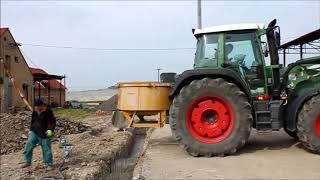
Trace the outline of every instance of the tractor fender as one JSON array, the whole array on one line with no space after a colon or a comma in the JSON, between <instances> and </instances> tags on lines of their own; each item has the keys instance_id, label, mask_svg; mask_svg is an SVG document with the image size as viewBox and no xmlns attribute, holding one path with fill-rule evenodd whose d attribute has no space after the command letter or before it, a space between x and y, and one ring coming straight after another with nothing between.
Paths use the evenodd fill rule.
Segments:
<instances>
[{"instance_id":1,"label":"tractor fender","mask_svg":"<svg viewBox=\"0 0 320 180\"><path fill-rule=\"evenodd\" d=\"M247 95L249 100L252 100L248 97L250 97L250 90L246 82L239 75L239 74L232 70L228 69L196 69L192 70L186 70L175 79L175 82L170 94L171 99L172 98L179 93L181 88L188 84L192 81L196 79L201 79L207 77L217 78L218 77L222 78L239 86L240 89Z\"/></svg>"},{"instance_id":2,"label":"tractor fender","mask_svg":"<svg viewBox=\"0 0 320 180\"><path fill-rule=\"evenodd\" d=\"M296 129L297 118L300 110L305 102L312 98L314 96L320 94L320 89L312 89L305 93L295 94L291 95L291 97L289 95L289 100L288 104L286 108L285 124L285 128L290 131L295 131ZM289 101L292 97L293 100Z\"/></svg>"}]
</instances>

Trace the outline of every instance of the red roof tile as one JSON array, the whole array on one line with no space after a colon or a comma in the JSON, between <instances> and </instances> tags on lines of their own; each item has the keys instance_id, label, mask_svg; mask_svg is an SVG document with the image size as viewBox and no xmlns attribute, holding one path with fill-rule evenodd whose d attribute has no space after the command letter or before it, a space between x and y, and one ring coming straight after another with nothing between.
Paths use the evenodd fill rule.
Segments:
<instances>
[{"instance_id":1,"label":"red roof tile","mask_svg":"<svg viewBox=\"0 0 320 180\"><path fill-rule=\"evenodd\" d=\"M0 28L0 37L9 29L7 28Z\"/></svg>"},{"instance_id":2,"label":"red roof tile","mask_svg":"<svg viewBox=\"0 0 320 180\"><path fill-rule=\"evenodd\" d=\"M41 69L37 68L31 68L30 66L30 69L33 75L34 74L49 74L47 72Z\"/></svg>"},{"instance_id":3,"label":"red roof tile","mask_svg":"<svg viewBox=\"0 0 320 180\"><path fill-rule=\"evenodd\" d=\"M62 84L57 80L49 80L50 86L53 89L60 89L60 85L61 85L61 89L66 89L64 85ZM34 74L48 74L47 72L42 69L36 68L31 68L30 66L30 69L33 75ZM36 88L39 89L39 84L36 84ZM42 84L47 84L44 82L46 81L42 82Z\"/></svg>"}]
</instances>

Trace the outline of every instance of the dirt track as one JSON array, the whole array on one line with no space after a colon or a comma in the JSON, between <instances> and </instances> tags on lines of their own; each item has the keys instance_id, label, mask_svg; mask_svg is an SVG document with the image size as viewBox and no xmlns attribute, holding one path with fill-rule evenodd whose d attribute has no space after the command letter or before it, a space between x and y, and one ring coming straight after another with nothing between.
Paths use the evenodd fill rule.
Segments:
<instances>
[{"instance_id":1,"label":"dirt track","mask_svg":"<svg viewBox=\"0 0 320 180\"><path fill-rule=\"evenodd\" d=\"M152 134L149 141L149 146L146 151L142 161L137 169L135 176L145 177L147 179L320 179L320 156L310 153L303 149L302 145L288 136L283 132L275 132L271 134L258 134L253 130L248 145L246 146L235 155L224 157L218 157L208 158L204 157L196 158L192 157L179 147L171 134L170 128L167 126L162 129L156 129Z\"/></svg>"}]
</instances>

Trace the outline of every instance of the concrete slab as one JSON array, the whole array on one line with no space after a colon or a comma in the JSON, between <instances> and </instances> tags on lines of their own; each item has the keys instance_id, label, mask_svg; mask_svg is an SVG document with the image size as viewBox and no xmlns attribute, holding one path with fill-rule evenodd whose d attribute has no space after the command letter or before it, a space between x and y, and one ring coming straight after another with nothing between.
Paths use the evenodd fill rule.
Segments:
<instances>
[{"instance_id":1,"label":"concrete slab","mask_svg":"<svg viewBox=\"0 0 320 180\"><path fill-rule=\"evenodd\" d=\"M149 146L146 151L144 158L141 164L141 170L140 175L148 179L320 179L320 156L310 153L303 149L302 145L291 138L284 131L274 132L270 134L259 134L255 131L252 131L251 136L249 140L249 144L246 146L235 155L224 157L214 157L210 158L204 157L200 157L196 158L189 155L183 149L179 147L177 143L172 136L169 125L161 129L156 129L150 137Z\"/></svg>"}]
</instances>

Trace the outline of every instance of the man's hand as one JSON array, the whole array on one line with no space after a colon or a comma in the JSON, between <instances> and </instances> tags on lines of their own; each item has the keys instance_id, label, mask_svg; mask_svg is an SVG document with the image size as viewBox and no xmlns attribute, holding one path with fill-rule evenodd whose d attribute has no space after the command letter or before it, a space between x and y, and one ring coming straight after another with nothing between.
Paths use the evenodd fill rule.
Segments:
<instances>
[{"instance_id":1,"label":"man's hand","mask_svg":"<svg viewBox=\"0 0 320 180\"><path fill-rule=\"evenodd\" d=\"M46 133L47 137L52 137L54 134L55 133L51 130L47 130Z\"/></svg>"}]
</instances>

